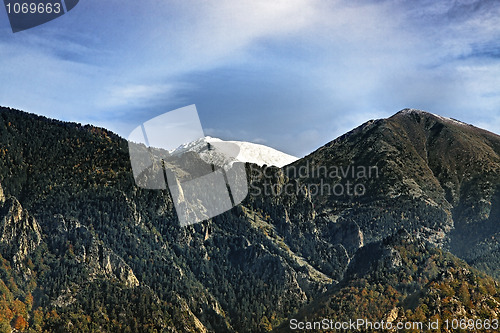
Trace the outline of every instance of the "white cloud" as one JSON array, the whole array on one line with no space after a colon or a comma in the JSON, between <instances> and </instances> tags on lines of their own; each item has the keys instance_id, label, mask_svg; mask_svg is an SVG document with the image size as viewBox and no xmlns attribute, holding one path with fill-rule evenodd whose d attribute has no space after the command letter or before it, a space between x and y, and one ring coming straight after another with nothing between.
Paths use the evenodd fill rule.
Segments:
<instances>
[{"instance_id":1,"label":"white cloud","mask_svg":"<svg viewBox=\"0 0 500 333\"><path fill-rule=\"evenodd\" d=\"M164 84L151 85L141 84L131 84L129 85L110 87L102 104L102 108L114 108L126 106L139 107L146 107L159 101L174 96L177 89L174 85Z\"/></svg>"},{"instance_id":2,"label":"white cloud","mask_svg":"<svg viewBox=\"0 0 500 333\"><path fill-rule=\"evenodd\" d=\"M175 75L193 71L211 69L218 66L227 66L233 63L242 63L248 59L248 48L254 43L267 38L277 38L301 32L305 28L315 25L320 14L317 1L297 0L279 0L273 1L256 0L252 1L191 1L175 8L180 15L171 17L167 22L164 18L172 9L166 1L164 5L156 8L156 13L150 18L149 23L133 34L147 36L138 42L149 51L144 54L145 65L155 63L149 69L149 73L161 72L165 75Z\"/></svg>"}]
</instances>

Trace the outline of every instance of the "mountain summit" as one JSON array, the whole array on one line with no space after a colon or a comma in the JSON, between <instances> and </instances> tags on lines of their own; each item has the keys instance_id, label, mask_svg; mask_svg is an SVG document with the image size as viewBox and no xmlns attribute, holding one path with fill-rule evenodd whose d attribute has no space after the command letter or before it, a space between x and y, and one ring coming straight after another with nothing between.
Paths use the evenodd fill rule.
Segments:
<instances>
[{"instance_id":1,"label":"mountain summit","mask_svg":"<svg viewBox=\"0 0 500 333\"><path fill-rule=\"evenodd\" d=\"M386 119L371 120L331 142L285 169L285 173L292 177L294 169L304 166L347 166L360 167L377 166L378 176L361 180L366 192L361 196L335 196L321 194L311 199L318 214L329 220L336 221L346 219L354 221L362 230L365 241L378 240L390 234L394 230L402 227L425 236L430 241L451 251L479 267L486 267L500 252L500 176L500 136L465 123L418 110L405 109ZM324 183L331 180L324 177L301 177L300 183ZM499 277L498 271L488 271Z\"/></svg>"}]
</instances>

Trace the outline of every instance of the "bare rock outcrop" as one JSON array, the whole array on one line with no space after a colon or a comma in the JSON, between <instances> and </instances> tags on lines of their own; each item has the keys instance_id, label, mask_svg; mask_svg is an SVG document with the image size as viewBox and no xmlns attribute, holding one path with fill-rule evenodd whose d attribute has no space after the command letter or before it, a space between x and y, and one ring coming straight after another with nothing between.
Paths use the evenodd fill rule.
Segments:
<instances>
[{"instance_id":1,"label":"bare rock outcrop","mask_svg":"<svg viewBox=\"0 0 500 333\"><path fill-rule=\"evenodd\" d=\"M91 271L91 277L95 277L99 275L103 275L109 278L116 278L127 286L130 287L134 287L139 286L139 282L129 265L119 256L110 249L106 247L98 241L94 239L86 256L87 256L86 261Z\"/></svg>"},{"instance_id":2,"label":"bare rock outcrop","mask_svg":"<svg viewBox=\"0 0 500 333\"><path fill-rule=\"evenodd\" d=\"M24 258L35 250L42 240L41 228L35 218L26 211L15 197L6 197L0 186L0 245L2 250L2 254L6 256L6 259L11 259L18 266Z\"/></svg>"},{"instance_id":3,"label":"bare rock outcrop","mask_svg":"<svg viewBox=\"0 0 500 333\"><path fill-rule=\"evenodd\" d=\"M77 220L71 218L67 219L60 215L55 215L53 227L54 232L64 234L66 238L72 238L81 240L80 245L76 246L74 250L76 256L76 260L87 267L89 274L89 279L92 280L99 277L104 277L118 280L129 287L134 287L139 286L139 282L133 271L123 258L116 254L113 250L108 247L99 239L95 233L91 231Z\"/></svg>"}]
</instances>

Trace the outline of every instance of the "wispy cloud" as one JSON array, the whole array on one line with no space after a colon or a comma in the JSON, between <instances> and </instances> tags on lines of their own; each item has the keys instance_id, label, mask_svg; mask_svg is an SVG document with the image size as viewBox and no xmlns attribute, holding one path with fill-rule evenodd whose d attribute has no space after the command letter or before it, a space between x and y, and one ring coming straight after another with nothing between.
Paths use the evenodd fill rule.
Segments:
<instances>
[{"instance_id":1,"label":"wispy cloud","mask_svg":"<svg viewBox=\"0 0 500 333\"><path fill-rule=\"evenodd\" d=\"M137 84L130 84L132 85L118 86L109 88L102 106L112 108L128 106L137 107L147 107L160 101L170 98L175 95L176 87L172 85L164 84L153 85Z\"/></svg>"}]
</instances>

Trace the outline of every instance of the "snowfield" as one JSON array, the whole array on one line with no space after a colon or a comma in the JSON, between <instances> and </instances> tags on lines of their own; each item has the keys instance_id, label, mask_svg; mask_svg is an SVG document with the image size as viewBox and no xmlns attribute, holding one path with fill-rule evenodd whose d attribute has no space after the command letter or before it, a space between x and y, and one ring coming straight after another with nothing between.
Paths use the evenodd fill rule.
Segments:
<instances>
[{"instance_id":1,"label":"snowfield","mask_svg":"<svg viewBox=\"0 0 500 333\"><path fill-rule=\"evenodd\" d=\"M227 141L207 136L181 146L169 152L174 156L182 154L186 152L194 152L199 154L204 161L220 166L236 161L254 163L261 166L264 165L282 167L297 160L298 158L264 145L241 141Z\"/></svg>"}]
</instances>

